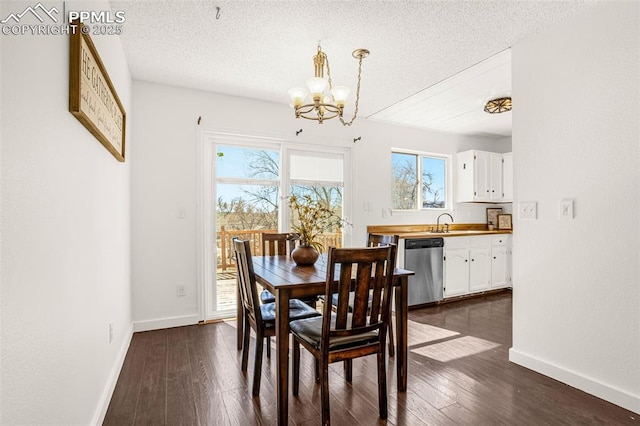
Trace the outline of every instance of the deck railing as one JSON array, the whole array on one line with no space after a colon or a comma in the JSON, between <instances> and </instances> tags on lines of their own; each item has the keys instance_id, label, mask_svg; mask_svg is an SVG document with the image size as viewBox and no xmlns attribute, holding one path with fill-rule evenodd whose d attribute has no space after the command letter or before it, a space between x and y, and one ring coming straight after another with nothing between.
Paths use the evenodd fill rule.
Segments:
<instances>
[{"instance_id":1,"label":"deck railing","mask_svg":"<svg viewBox=\"0 0 640 426\"><path fill-rule=\"evenodd\" d=\"M236 237L250 242L251 252L253 256L262 256L262 242L261 234L266 233L277 233L277 230L227 230L222 225L217 236L217 268L225 272L227 268L236 266L233 257L232 240ZM325 252L329 246L341 247L342 237L341 231L336 233L329 233L321 235L319 241L323 245Z\"/></svg>"}]
</instances>

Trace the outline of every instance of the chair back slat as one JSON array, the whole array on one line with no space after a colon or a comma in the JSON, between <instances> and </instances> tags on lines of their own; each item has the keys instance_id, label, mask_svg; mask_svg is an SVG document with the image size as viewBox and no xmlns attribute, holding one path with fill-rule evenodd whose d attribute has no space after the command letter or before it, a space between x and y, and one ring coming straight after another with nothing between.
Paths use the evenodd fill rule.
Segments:
<instances>
[{"instance_id":1,"label":"chair back slat","mask_svg":"<svg viewBox=\"0 0 640 426\"><path fill-rule=\"evenodd\" d=\"M392 284L396 253L397 247L393 244L384 246L361 248L329 248L325 297L330 300L332 294L338 294L335 309L336 320L335 327L331 327L331 305L325 303L323 325L323 340L321 344L324 350L328 350L329 339L334 336L342 336L355 335L377 329L381 338L386 338L386 324L388 320L390 301L389 295ZM370 293L373 306L370 307ZM350 292L352 298L350 310Z\"/></svg>"},{"instance_id":2,"label":"chair back slat","mask_svg":"<svg viewBox=\"0 0 640 426\"><path fill-rule=\"evenodd\" d=\"M298 241L294 238L296 234L292 234L286 233L262 233L262 254L266 256L286 255L290 255L293 250L297 245Z\"/></svg>"},{"instance_id":3,"label":"chair back slat","mask_svg":"<svg viewBox=\"0 0 640 426\"><path fill-rule=\"evenodd\" d=\"M234 237L233 244L236 259L237 271L237 276L241 299L245 311L254 322L258 323L262 322L259 300L249 241L244 241Z\"/></svg>"}]
</instances>

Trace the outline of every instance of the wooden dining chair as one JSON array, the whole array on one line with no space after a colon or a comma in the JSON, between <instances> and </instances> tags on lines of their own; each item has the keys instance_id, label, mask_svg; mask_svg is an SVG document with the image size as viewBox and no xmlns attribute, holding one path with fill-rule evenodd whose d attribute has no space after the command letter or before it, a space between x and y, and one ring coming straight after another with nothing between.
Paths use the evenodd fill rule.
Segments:
<instances>
[{"instance_id":1,"label":"wooden dining chair","mask_svg":"<svg viewBox=\"0 0 640 426\"><path fill-rule=\"evenodd\" d=\"M295 240L291 240L289 233L262 233L262 252L263 256L290 255L294 247L295 249ZM275 297L272 293L265 289L260 293L260 299L262 303L270 303L275 302Z\"/></svg>"},{"instance_id":2,"label":"wooden dining chair","mask_svg":"<svg viewBox=\"0 0 640 426\"><path fill-rule=\"evenodd\" d=\"M379 414L382 419L387 418L387 398L385 344L390 312L391 292L397 247L392 245L378 247L356 248L340 248L330 247L328 255L325 294L326 301L337 293L337 302L335 312L329 304L324 305L322 316L289 322L293 338L293 395L297 397L299 389L300 345L304 346L318 361L321 390L322 425L330 425L328 366L331 363L377 354ZM350 310L350 293L354 293Z\"/></svg>"},{"instance_id":3,"label":"wooden dining chair","mask_svg":"<svg viewBox=\"0 0 640 426\"><path fill-rule=\"evenodd\" d=\"M291 255L291 253L299 244L298 234L280 233L262 233L262 252L264 256ZM275 296L267 290L262 290L260 297L262 303L268 303L275 302ZM310 297L301 299L311 307L316 308L317 297Z\"/></svg>"},{"instance_id":4,"label":"wooden dining chair","mask_svg":"<svg viewBox=\"0 0 640 426\"><path fill-rule=\"evenodd\" d=\"M399 235L391 235L375 234L369 233L367 237L367 247L373 247L384 246L392 244L398 247L399 239ZM388 326L389 350L389 357L395 357L395 343L393 331L393 326L391 318L390 318ZM345 362L346 374L349 379L351 375L351 362ZM337 295L334 295L332 299L334 307L336 304Z\"/></svg>"},{"instance_id":5,"label":"wooden dining chair","mask_svg":"<svg viewBox=\"0 0 640 426\"><path fill-rule=\"evenodd\" d=\"M244 314L244 327L241 370L245 373L247 369L250 335L251 329L254 329L256 336L256 342L252 391L253 396L259 396L262 365L262 350L264 343L264 337L275 336L275 325L276 307L275 303L260 304L258 294L249 241L244 241L234 237L233 246L236 260L239 290ZM290 299L289 314L291 320L308 318L321 315L317 311L298 299Z\"/></svg>"}]
</instances>

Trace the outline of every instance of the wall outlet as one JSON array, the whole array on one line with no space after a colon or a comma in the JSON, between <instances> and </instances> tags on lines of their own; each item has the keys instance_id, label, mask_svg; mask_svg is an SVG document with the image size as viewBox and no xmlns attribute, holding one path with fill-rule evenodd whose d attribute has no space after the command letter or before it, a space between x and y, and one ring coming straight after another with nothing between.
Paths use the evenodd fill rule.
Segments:
<instances>
[{"instance_id":1,"label":"wall outlet","mask_svg":"<svg viewBox=\"0 0 640 426\"><path fill-rule=\"evenodd\" d=\"M109 343L112 343L113 339L113 324L111 323L109 323Z\"/></svg>"},{"instance_id":2,"label":"wall outlet","mask_svg":"<svg viewBox=\"0 0 640 426\"><path fill-rule=\"evenodd\" d=\"M178 297L182 297L186 296L186 289L184 285L177 285L176 289L176 293Z\"/></svg>"}]
</instances>

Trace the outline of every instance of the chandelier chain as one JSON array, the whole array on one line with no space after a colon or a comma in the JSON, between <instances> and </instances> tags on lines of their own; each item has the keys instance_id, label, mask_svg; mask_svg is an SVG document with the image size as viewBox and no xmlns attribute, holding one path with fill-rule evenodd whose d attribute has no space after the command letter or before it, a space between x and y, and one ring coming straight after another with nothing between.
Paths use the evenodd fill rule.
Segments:
<instances>
[{"instance_id":1,"label":"chandelier chain","mask_svg":"<svg viewBox=\"0 0 640 426\"><path fill-rule=\"evenodd\" d=\"M341 115L339 119L344 126L351 126L357 116L359 103L359 96L361 81L361 72L363 56L360 54L359 60L358 75L357 79L356 98L355 104L354 115L349 122L345 122Z\"/></svg>"}]
</instances>

